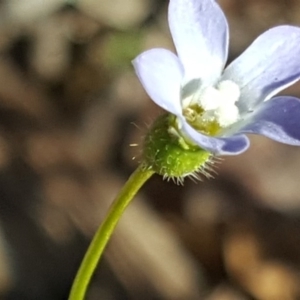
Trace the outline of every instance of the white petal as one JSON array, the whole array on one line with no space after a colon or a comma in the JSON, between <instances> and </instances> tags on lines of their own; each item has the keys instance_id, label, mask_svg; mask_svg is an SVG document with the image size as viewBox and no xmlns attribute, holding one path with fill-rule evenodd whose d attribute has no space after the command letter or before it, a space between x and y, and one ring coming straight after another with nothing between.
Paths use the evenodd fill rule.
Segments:
<instances>
[{"instance_id":1,"label":"white petal","mask_svg":"<svg viewBox=\"0 0 300 300\"><path fill-rule=\"evenodd\" d=\"M168 50L164 49L153 49L140 54L133 62L134 68L143 86L150 97L155 103L164 109L174 114L181 114L180 94L180 90L183 71L177 56Z\"/></svg>"},{"instance_id":2,"label":"white petal","mask_svg":"<svg viewBox=\"0 0 300 300\"><path fill-rule=\"evenodd\" d=\"M184 67L185 75L185 83L195 78L200 78L208 84L214 83L220 75L227 59L228 43L228 26L227 21L222 11L216 1L212 0L170 0L169 11L169 24L174 43L179 57Z\"/></svg>"},{"instance_id":3,"label":"white petal","mask_svg":"<svg viewBox=\"0 0 300 300\"><path fill-rule=\"evenodd\" d=\"M196 144L202 148L216 155L236 155L241 153L247 150L249 146L249 140L246 136L242 134L225 137L213 137L205 135L197 131L191 126L183 119L181 119L182 129L183 133Z\"/></svg>"},{"instance_id":4,"label":"white petal","mask_svg":"<svg viewBox=\"0 0 300 300\"><path fill-rule=\"evenodd\" d=\"M271 97L280 91L292 84L300 78L300 28L292 26L278 26L267 31L258 37L245 52L228 66L224 72L222 80L227 79L232 80L240 86L241 92L241 97L237 103L242 113L252 109L259 103Z\"/></svg>"}]
</instances>

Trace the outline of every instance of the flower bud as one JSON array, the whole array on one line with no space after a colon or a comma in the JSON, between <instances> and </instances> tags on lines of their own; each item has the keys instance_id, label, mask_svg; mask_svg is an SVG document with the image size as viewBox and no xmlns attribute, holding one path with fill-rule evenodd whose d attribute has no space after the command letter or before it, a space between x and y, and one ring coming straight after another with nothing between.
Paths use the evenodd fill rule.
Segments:
<instances>
[{"instance_id":1,"label":"flower bud","mask_svg":"<svg viewBox=\"0 0 300 300\"><path fill-rule=\"evenodd\" d=\"M148 168L152 168L157 173L168 179L172 179L182 184L184 177L189 176L199 179L197 173L201 173L208 177L209 175L208 170L210 170L209 165L212 161L212 154L203 149L191 144L184 140L180 133L176 128L175 116L168 114L164 114L157 118L147 134L144 141L143 156L144 162Z\"/></svg>"}]
</instances>

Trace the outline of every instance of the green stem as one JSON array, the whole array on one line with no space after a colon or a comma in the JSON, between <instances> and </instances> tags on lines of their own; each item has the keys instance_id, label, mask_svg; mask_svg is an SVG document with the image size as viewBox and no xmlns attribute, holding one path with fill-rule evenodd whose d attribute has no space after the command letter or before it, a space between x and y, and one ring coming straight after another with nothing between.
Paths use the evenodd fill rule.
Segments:
<instances>
[{"instance_id":1,"label":"green stem","mask_svg":"<svg viewBox=\"0 0 300 300\"><path fill-rule=\"evenodd\" d=\"M130 177L117 196L111 206L102 224L97 231L87 251L76 276L70 293L69 300L83 300L86 294L87 289L95 269L112 234L118 222L124 211L140 188L154 173L152 169L149 169L141 164Z\"/></svg>"}]
</instances>

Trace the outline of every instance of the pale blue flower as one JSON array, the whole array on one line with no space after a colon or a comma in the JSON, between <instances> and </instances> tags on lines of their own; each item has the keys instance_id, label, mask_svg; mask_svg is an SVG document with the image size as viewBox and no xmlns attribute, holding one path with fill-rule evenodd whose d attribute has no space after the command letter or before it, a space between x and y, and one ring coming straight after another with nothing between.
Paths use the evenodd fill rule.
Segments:
<instances>
[{"instance_id":1,"label":"pale blue flower","mask_svg":"<svg viewBox=\"0 0 300 300\"><path fill-rule=\"evenodd\" d=\"M217 155L234 155L245 151L249 146L249 141L244 133L251 133L263 135L283 143L300 146L300 100L294 97L280 96L272 98L275 94L296 82L300 77L300 28L286 25L275 27L265 32L256 39L244 53L224 69L228 53L228 26L225 16L215 0L170 0L168 14L169 26L176 49L177 55L166 49L152 49L139 55L133 62L137 74L143 86L154 102L177 117L175 130L187 140Z\"/></svg>"}]
</instances>

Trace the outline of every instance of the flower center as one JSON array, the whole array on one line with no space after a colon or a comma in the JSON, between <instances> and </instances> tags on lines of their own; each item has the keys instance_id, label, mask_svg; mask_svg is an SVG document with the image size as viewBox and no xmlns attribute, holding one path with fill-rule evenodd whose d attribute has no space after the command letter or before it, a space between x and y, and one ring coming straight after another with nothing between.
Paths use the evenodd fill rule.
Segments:
<instances>
[{"instance_id":1,"label":"flower center","mask_svg":"<svg viewBox=\"0 0 300 300\"><path fill-rule=\"evenodd\" d=\"M236 122L240 117L238 108L235 104L238 100L240 96L240 90L237 84L229 80L221 81L216 87L211 86L206 88L200 92L183 99L183 114L189 124L202 133L212 136L217 135L220 130L229 126Z\"/></svg>"}]
</instances>

